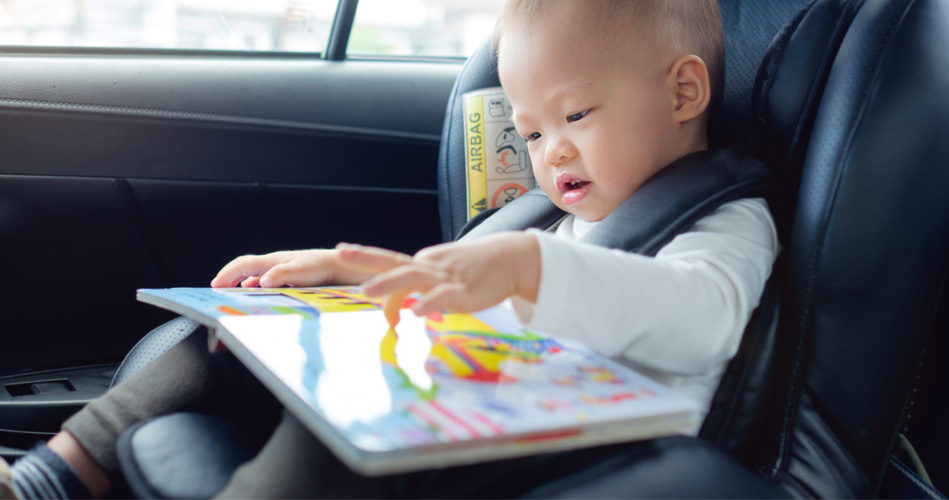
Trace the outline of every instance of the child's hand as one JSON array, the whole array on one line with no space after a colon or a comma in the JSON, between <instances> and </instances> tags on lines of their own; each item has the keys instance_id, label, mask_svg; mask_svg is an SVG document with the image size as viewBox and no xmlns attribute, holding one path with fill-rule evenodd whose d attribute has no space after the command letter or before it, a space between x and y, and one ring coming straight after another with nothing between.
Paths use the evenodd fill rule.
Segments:
<instances>
[{"instance_id":1,"label":"child's hand","mask_svg":"<svg viewBox=\"0 0 949 500\"><path fill-rule=\"evenodd\" d=\"M318 286L332 284L347 285L356 284L367 279L372 275L348 269L344 269L339 260L339 252L335 250L320 250L285 251L277 252L264 255L247 255L236 258L221 269L211 283L211 287L259 287L274 288L284 286Z\"/></svg>"},{"instance_id":2,"label":"child's hand","mask_svg":"<svg viewBox=\"0 0 949 500\"><path fill-rule=\"evenodd\" d=\"M405 296L413 292L422 292L422 298L410 307L416 314L422 316L441 309L463 312L477 311L497 304L511 296L518 296L530 301L536 301L540 275L540 250L535 236L522 232L507 232L481 238L468 242L443 244L421 250L414 257L383 249L344 244L337 245L340 260L343 264L367 273L382 273L364 283L364 291L371 296L385 296L384 305L387 319L393 326L398 320L398 311Z\"/></svg>"}]
</instances>

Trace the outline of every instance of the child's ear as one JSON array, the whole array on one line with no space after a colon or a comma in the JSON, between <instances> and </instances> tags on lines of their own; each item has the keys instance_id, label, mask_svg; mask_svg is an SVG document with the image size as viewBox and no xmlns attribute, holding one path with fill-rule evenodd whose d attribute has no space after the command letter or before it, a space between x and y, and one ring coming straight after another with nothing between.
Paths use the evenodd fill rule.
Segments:
<instances>
[{"instance_id":1,"label":"child's ear","mask_svg":"<svg viewBox=\"0 0 949 500\"><path fill-rule=\"evenodd\" d=\"M687 55L681 57L674 62L668 74L669 87L672 94L674 107L674 117L678 123L684 123L702 114L708 106L711 98L709 73L706 65L702 59L695 55Z\"/></svg>"}]
</instances>

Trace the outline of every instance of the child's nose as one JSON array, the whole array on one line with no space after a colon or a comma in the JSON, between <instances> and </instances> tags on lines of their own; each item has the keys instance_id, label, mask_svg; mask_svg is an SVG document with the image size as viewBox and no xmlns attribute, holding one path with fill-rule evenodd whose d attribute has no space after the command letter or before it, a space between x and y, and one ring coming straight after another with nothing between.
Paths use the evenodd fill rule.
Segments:
<instances>
[{"instance_id":1,"label":"child's nose","mask_svg":"<svg viewBox=\"0 0 949 500\"><path fill-rule=\"evenodd\" d=\"M550 165L559 165L571 159L576 156L577 152L572 142L562 137L550 137L548 140L544 158L545 162Z\"/></svg>"}]
</instances>

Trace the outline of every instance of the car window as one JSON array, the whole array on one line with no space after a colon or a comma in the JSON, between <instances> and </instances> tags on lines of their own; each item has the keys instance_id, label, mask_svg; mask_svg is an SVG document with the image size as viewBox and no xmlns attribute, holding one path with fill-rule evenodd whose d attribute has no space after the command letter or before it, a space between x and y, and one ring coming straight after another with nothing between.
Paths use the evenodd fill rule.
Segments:
<instances>
[{"instance_id":1,"label":"car window","mask_svg":"<svg viewBox=\"0 0 949 500\"><path fill-rule=\"evenodd\" d=\"M504 0L360 0L357 9L347 49L347 56L364 56L455 57L462 58L467 57L488 38Z\"/></svg>"},{"instance_id":2,"label":"car window","mask_svg":"<svg viewBox=\"0 0 949 500\"><path fill-rule=\"evenodd\" d=\"M0 5L0 45L11 46L133 48L283 52L325 52L338 0L19 0L1 0Z\"/></svg>"}]
</instances>

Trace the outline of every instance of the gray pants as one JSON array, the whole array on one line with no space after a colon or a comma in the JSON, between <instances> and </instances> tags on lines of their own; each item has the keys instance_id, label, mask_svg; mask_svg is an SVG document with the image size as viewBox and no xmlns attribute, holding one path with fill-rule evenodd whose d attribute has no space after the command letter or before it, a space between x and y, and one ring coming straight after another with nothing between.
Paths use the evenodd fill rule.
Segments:
<instances>
[{"instance_id":1,"label":"gray pants","mask_svg":"<svg viewBox=\"0 0 949 500\"><path fill-rule=\"evenodd\" d=\"M135 424L163 415L183 411L217 414L244 420L244 427L259 430L264 445L257 457L240 468L220 496L224 498L295 498L317 496L381 496L380 482L368 481L353 473L336 459L293 417L284 413L275 398L229 353L210 354L207 349L206 330L200 329L163 355L131 376L100 398L93 401L63 424L63 429L73 435L107 474L116 479L119 472L115 445L120 434ZM318 476L334 478L324 484L317 485Z\"/></svg>"},{"instance_id":2,"label":"gray pants","mask_svg":"<svg viewBox=\"0 0 949 500\"><path fill-rule=\"evenodd\" d=\"M262 446L256 457L239 468L219 498L340 498L507 497L520 496L539 486L578 471L578 467L618 453L626 454L631 446L599 448L478 464L437 470L370 478L358 475L345 466L296 419L283 410L272 394L229 353L208 354L205 329L201 329L67 420L63 426L110 476L118 478L116 443L120 434L137 423L174 412L185 411L224 415L244 420L248 428L259 429Z\"/></svg>"}]
</instances>

